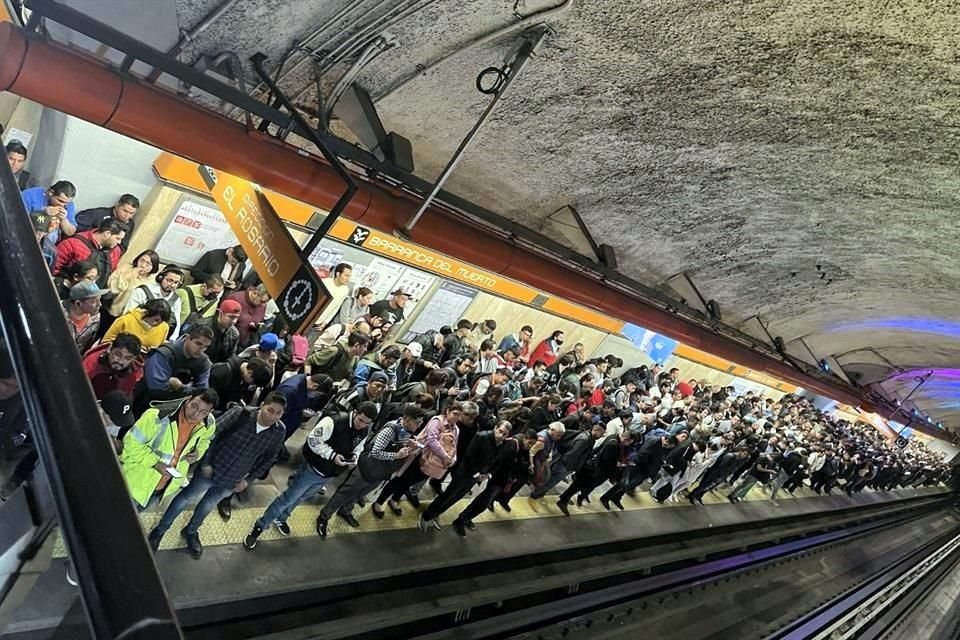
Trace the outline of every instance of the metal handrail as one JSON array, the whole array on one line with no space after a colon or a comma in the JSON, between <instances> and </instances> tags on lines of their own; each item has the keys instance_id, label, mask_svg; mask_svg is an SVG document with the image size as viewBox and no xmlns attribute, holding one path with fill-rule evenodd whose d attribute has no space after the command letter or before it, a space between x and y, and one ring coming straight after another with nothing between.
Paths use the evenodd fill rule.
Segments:
<instances>
[{"instance_id":1,"label":"metal handrail","mask_svg":"<svg viewBox=\"0 0 960 640\"><path fill-rule=\"evenodd\" d=\"M143 534L78 353L69 334L62 309L10 167L4 161L0 165L0 292L0 324L15 368L23 405L41 463L33 473L46 473L64 539L79 582L81 596L94 638L151 640L182 639L177 619Z\"/></svg>"}]
</instances>

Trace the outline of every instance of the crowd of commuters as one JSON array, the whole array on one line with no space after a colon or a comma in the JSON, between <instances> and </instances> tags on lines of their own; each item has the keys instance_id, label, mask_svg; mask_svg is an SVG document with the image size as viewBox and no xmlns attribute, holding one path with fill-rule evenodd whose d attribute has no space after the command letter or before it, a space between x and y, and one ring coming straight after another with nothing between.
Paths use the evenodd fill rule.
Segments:
<instances>
[{"instance_id":1,"label":"crowd of commuters","mask_svg":"<svg viewBox=\"0 0 960 640\"><path fill-rule=\"evenodd\" d=\"M915 486L946 480L949 471L940 456L915 443L898 449L870 425L834 419L798 395L774 399L683 378L681 370L642 366L627 368L616 355L588 358L583 343L569 344L560 329L536 341L533 326L512 327L498 337L498 322L468 320L426 331L408 344L394 344L410 294L399 288L377 302L368 288L350 289L351 266L339 263L324 281L334 299L308 336L292 335L239 246L207 253L190 270L162 265L155 251L126 255L138 199L124 194L112 208L74 211L74 185L61 180L47 188L29 187L22 193L63 302L64 317L111 434L133 502L140 511L161 503L164 515L147 537L155 550L178 515L196 501L191 518L180 533L193 556L201 556L200 526L213 510L230 520L233 496L266 477L274 463L291 460L298 465L286 488L263 512L243 543L252 550L267 527L289 536L288 518L298 505L322 492L327 499L316 521L317 534L325 537L332 517L359 528L356 510L368 506L375 518L400 516L406 508L418 510L421 530L441 529L440 516L458 508L451 529L465 537L484 510L509 510L521 490L532 500L552 500L564 514L595 499L606 509L624 509L623 498L646 490L658 502L685 499L698 506L710 491L721 490L730 502L741 502L756 485L767 486L770 500L806 485L819 494ZM29 477L36 455L22 455L5 492ZM301 451L291 451L286 442L301 428L307 432ZM25 429L16 445L29 450L30 439Z\"/></svg>"}]
</instances>

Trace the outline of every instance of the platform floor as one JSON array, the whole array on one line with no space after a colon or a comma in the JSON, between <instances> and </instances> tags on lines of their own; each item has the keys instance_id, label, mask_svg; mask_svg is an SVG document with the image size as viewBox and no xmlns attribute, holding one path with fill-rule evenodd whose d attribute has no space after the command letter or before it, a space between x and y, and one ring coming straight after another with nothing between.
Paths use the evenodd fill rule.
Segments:
<instances>
[{"instance_id":1,"label":"platform floor","mask_svg":"<svg viewBox=\"0 0 960 640\"><path fill-rule=\"evenodd\" d=\"M446 525L442 531L420 532L415 525L420 511L403 502L404 515L396 518L389 511L381 521L373 516L369 507L354 511L362 526L355 530L338 518L332 519L328 540L316 536L315 519L326 498L322 496L299 506L290 518L291 538L284 538L271 528L252 553L240 544L256 520L285 484L300 460L297 454L288 466L276 465L268 479L252 486L242 504L235 497L232 520L224 522L214 510L199 531L206 551L198 561L184 552L178 531L191 515L186 511L168 532L156 560L170 594L185 625L201 621L211 613L203 609L258 595L289 598L304 590L393 578L406 571L435 569L587 544L591 542L677 534L688 531L749 521L758 522L783 516L822 512L945 492L944 487L877 492L868 491L849 499L846 495L818 496L806 487L773 503L764 488L754 488L743 503L731 504L725 498L727 486L705 498L705 507L693 507L686 501L658 505L645 489L638 490L636 498L624 497L625 512L606 512L598 502L599 492L581 509L571 506L571 517L565 518L556 505L556 494L566 486L562 484L543 500L532 500L522 495L512 500L512 514L499 509L476 518L477 529L462 540ZM63 564L64 548L59 544L49 571L39 579L30 596L1 635L53 628L72 608L71 616L77 616L77 590L66 583ZM140 515L145 532L159 519L166 504ZM470 498L448 510L440 520L448 526ZM423 488L423 507L434 496L431 487Z\"/></svg>"},{"instance_id":2,"label":"platform floor","mask_svg":"<svg viewBox=\"0 0 960 640\"><path fill-rule=\"evenodd\" d=\"M288 463L275 465L266 479L251 485L243 495L234 497L231 520L225 523L216 511L208 516L199 532L205 549L225 545L239 545L269 504L286 488L288 480L302 461L301 451L307 430L301 429L288 440L288 447L293 453ZM420 494L422 504L419 510L403 501L403 516L396 517L388 509L383 519L375 518L369 506L353 511L361 526L356 530L336 516L329 523L329 537L384 531L416 529L419 514L435 496L433 489L426 484ZM474 520L477 525L534 518L565 517L556 505L556 497L568 484L563 482L542 500L527 499L529 489L525 488L510 504L512 510L509 514L497 505L494 512L486 511ZM292 538L317 537L315 521L328 496L336 491L336 482L329 484L326 492L302 503L292 514L288 522ZM684 507L691 507L685 499L659 505L646 490L650 485L637 490L635 497L625 496L622 502L627 511ZM161 551L186 548L178 533L192 517L192 510L187 510L179 516L162 541ZM571 517L607 513L597 500L608 484L593 493L591 502L580 508L570 505ZM149 532L159 520L169 500L139 515L144 532ZM778 505L794 500L821 497L806 486L791 495L783 491L778 498ZM722 486L704 497L704 504L729 504L725 497L730 490L729 485ZM448 525L473 498L469 496L448 510L440 519L442 524ZM765 488L757 485L746 497L744 502L770 501L770 492ZM260 544L288 540L272 527L261 535ZM67 557L65 548L59 540L54 551L54 558ZM835 495L846 497L841 491L834 491Z\"/></svg>"}]
</instances>

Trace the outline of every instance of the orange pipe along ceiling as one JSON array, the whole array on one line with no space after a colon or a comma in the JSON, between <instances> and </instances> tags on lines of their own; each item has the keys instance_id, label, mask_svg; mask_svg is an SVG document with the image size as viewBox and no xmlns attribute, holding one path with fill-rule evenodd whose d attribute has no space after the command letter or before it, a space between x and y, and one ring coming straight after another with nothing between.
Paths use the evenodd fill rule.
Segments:
<instances>
[{"instance_id":1,"label":"orange pipe along ceiling","mask_svg":"<svg viewBox=\"0 0 960 640\"><path fill-rule=\"evenodd\" d=\"M245 178L263 187L328 211L344 191L343 182L326 163L298 148L184 100L164 90L121 74L89 56L28 35L11 23L0 23L0 90L4 90L183 157ZM628 295L573 268L517 246L438 207L432 207L411 234L414 242L499 274L677 340L682 343L798 385L844 403L874 410L846 387L801 372L780 361ZM391 187L358 180L358 190L342 215L356 222L390 234L402 226L417 212L418 200Z\"/></svg>"}]
</instances>

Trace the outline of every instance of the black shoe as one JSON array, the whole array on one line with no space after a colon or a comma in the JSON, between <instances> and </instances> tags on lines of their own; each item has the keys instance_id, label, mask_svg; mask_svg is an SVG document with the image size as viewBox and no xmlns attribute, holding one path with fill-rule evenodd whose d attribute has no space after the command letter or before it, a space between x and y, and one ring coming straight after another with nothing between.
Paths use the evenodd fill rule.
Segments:
<instances>
[{"instance_id":1,"label":"black shoe","mask_svg":"<svg viewBox=\"0 0 960 640\"><path fill-rule=\"evenodd\" d=\"M387 505L394 515L398 517L402 516L402 510L398 503L392 500L388 500ZM418 505L414 505L415 507L419 506L419 502Z\"/></svg>"},{"instance_id":2,"label":"black shoe","mask_svg":"<svg viewBox=\"0 0 960 640\"><path fill-rule=\"evenodd\" d=\"M577 502L577 507L580 508L582 507L585 501L585 500L584 496L578 496L577 499L576 504Z\"/></svg>"},{"instance_id":3,"label":"black shoe","mask_svg":"<svg viewBox=\"0 0 960 640\"><path fill-rule=\"evenodd\" d=\"M513 511L512 510L508 502L504 501L499 501L499 503L503 509L509 513Z\"/></svg>"},{"instance_id":4,"label":"black shoe","mask_svg":"<svg viewBox=\"0 0 960 640\"><path fill-rule=\"evenodd\" d=\"M383 519L385 514L384 509L383 511L382 505L378 505L377 503L373 503L371 509L374 516L378 519Z\"/></svg>"},{"instance_id":5,"label":"black shoe","mask_svg":"<svg viewBox=\"0 0 960 640\"><path fill-rule=\"evenodd\" d=\"M342 519L350 526L354 528L359 528L360 524L358 520L350 513L337 510L336 515Z\"/></svg>"},{"instance_id":6,"label":"black shoe","mask_svg":"<svg viewBox=\"0 0 960 640\"><path fill-rule=\"evenodd\" d=\"M434 490L437 495L441 494L443 490L442 481L435 479L431 479L429 482L430 487Z\"/></svg>"},{"instance_id":7,"label":"black shoe","mask_svg":"<svg viewBox=\"0 0 960 640\"><path fill-rule=\"evenodd\" d=\"M464 526L468 529L472 531L476 529L476 525L471 521L473 520L469 520L464 522Z\"/></svg>"},{"instance_id":8,"label":"black shoe","mask_svg":"<svg viewBox=\"0 0 960 640\"><path fill-rule=\"evenodd\" d=\"M256 547L259 536L261 535L263 530L259 526L255 526L252 530L245 538L243 542L243 546L248 550L252 550Z\"/></svg>"},{"instance_id":9,"label":"black shoe","mask_svg":"<svg viewBox=\"0 0 960 640\"><path fill-rule=\"evenodd\" d=\"M224 521L230 521L232 514L231 496L224 499L217 503L217 510L219 514Z\"/></svg>"},{"instance_id":10,"label":"black shoe","mask_svg":"<svg viewBox=\"0 0 960 640\"><path fill-rule=\"evenodd\" d=\"M162 538L162 534L158 534L156 529L153 529L148 536L147 540L151 550L155 552L159 550L159 548Z\"/></svg>"},{"instance_id":11,"label":"black shoe","mask_svg":"<svg viewBox=\"0 0 960 640\"><path fill-rule=\"evenodd\" d=\"M274 520L273 524L276 529L282 536L287 537L291 535L291 531L289 525L284 521Z\"/></svg>"},{"instance_id":12,"label":"black shoe","mask_svg":"<svg viewBox=\"0 0 960 640\"><path fill-rule=\"evenodd\" d=\"M189 533L185 528L181 530L180 535L185 539L188 551L194 559L199 559L204 551L198 533Z\"/></svg>"},{"instance_id":13,"label":"black shoe","mask_svg":"<svg viewBox=\"0 0 960 640\"><path fill-rule=\"evenodd\" d=\"M601 496L600 499L601 504L604 508L605 510L609 511L611 510L610 503L610 499L605 496Z\"/></svg>"},{"instance_id":14,"label":"black shoe","mask_svg":"<svg viewBox=\"0 0 960 640\"><path fill-rule=\"evenodd\" d=\"M734 504L739 501L738 500L737 498L731 495L726 498L732 503Z\"/></svg>"},{"instance_id":15,"label":"black shoe","mask_svg":"<svg viewBox=\"0 0 960 640\"><path fill-rule=\"evenodd\" d=\"M495 513L495 506L496 502L495 501L491 501L487 508L491 513Z\"/></svg>"},{"instance_id":16,"label":"black shoe","mask_svg":"<svg viewBox=\"0 0 960 640\"><path fill-rule=\"evenodd\" d=\"M326 538L328 533L328 521L322 518L323 517L318 517L316 523L316 528L318 535L322 538Z\"/></svg>"},{"instance_id":17,"label":"black shoe","mask_svg":"<svg viewBox=\"0 0 960 640\"><path fill-rule=\"evenodd\" d=\"M615 498L611 498L610 500L620 511L624 511L625 507L623 506L619 497Z\"/></svg>"},{"instance_id":18,"label":"black shoe","mask_svg":"<svg viewBox=\"0 0 960 640\"><path fill-rule=\"evenodd\" d=\"M356 503L360 509L362 509L366 506L366 502L365 499L360 498L362 499L357 500Z\"/></svg>"},{"instance_id":19,"label":"black shoe","mask_svg":"<svg viewBox=\"0 0 960 640\"><path fill-rule=\"evenodd\" d=\"M452 524L454 531L461 537L466 537L466 531L465 524L458 519L456 519Z\"/></svg>"},{"instance_id":20,"label":"black shoe","mask_svg":"<svg viewBox=\"0 0 960 640\"><path fill-rule=\"evenodd\" d=\"M414 508L419 509L421 505L421 503L417 495L410 493L406 493L406 497L409 502ZM401 514L396 514L399 515Z\"/></svg>"},{"instance_id":21,"label":"black shoe","mask_svg":"<svg viewBox=\"0 0 960 640\"><path fill-rule=\"evenodd\" d=\"M568 507L568 502L562 500L558 500L557 505L558 507L564 515L569 517L570 513Z\"/></svg>"}]
</instances>

